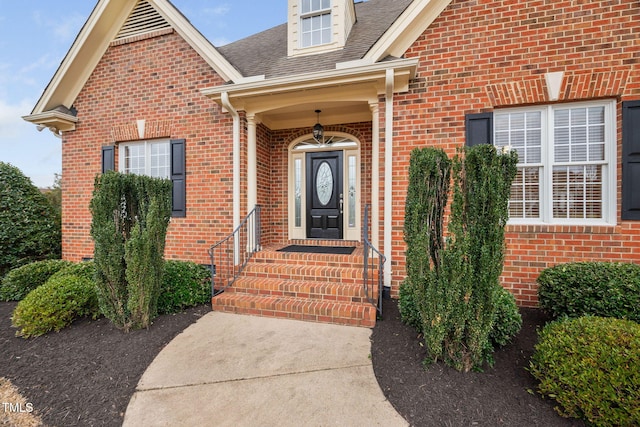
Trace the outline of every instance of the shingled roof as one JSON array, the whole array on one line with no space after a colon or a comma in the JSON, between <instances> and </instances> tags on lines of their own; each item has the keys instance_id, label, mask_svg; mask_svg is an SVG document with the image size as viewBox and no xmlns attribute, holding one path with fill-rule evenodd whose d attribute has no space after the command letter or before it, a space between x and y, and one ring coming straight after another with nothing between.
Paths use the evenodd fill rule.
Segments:
<instances>
[{"instance_id":1,"label":"shingled roof","mask_svg":"<svg viewBox=\"0 0 640 427\"><path fill-rule=\"evenodd\" d=\"M287 23L283 24L233 43L217 48L224 57L246 77L264 75L268 78L288 76L305 73L334 69L337 63L361 59L407 7L414 0L370 0L366 2L356 3L356 11L357 21L353 27L345 45L344 49L326 53L295 57L288 57L287 48Z\"/></svg>"}]
</instances>

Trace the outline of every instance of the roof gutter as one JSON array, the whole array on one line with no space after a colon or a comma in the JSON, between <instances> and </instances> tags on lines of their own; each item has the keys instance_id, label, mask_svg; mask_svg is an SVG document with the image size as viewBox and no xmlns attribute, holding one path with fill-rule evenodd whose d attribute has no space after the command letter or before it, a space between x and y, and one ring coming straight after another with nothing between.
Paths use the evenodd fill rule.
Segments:
<instances>
[{"instance_id":1,"label":"roof gutter","mask_svg":"<svg viewBox=\"0 0 640 427\"><path fill-rule=\"evenodd\" d=\"M415 76L418 64L418 59L400 59L397 60L358 66L349 68L334 69L311 73L298 74L294 76L278 77L270 79L253 81L247 81L236 84L223 85L201 90L202 94L215 100L220 100L222 92L234 96L253 96L314 89L332 86L377 81L381 83L379 88L380 94L385 93L385 81L387 69L393 69L397 79L403 77L408 81Z\"/></svg>"},{"instance_id":2,"label":"roof gutter","mask_svg":"<svg viewBox=\"0 0 640 427\"><path fill-rule=\"evenodd\" d=\"M393 160L394 110L394 70L389 68L386 72L385 101L385 139L384 146L385 150L384 169L384 251L386 258L384 272L384 286L390 289L391 285L392 273L391 269L392 265L392 243L393 187Z\"/></svg>"}]
</instances>

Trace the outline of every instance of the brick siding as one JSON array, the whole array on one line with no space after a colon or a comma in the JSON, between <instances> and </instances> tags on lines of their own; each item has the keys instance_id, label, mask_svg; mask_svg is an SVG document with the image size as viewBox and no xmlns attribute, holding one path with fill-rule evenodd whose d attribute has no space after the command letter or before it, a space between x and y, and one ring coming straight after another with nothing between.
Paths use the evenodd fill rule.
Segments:
<instances>
[{"instance_id":1,"label":"brick siding","mask_svg":"<svg viewBox=\"0 0 640 427\"><path fill-rule=\"evenodd\" d=\"M393 248L394 292L404 276L404 246L402 232L405 199L399 196L407 185L406 168L411 149L428 144L443 147L452 155L465 142L464 114L491 111L499 107L549 103L544 73L565 72L558 102L617 98L618 148L618 178L620 175L621 133L620 101L640 98L640 45L637 40L640 29L640 6L633 0L605 1L519 1L455 0L408 51L406 57L420 59L417 78L411 83L410 92L395 97L394 127L394 166L402 173L394 177ZM513 292L521 305L530 306L537 304L535 280L542 269L563 262L591 260L640 262L640 222L620 221L621 186L618 182L618 225L609 227L569 226L507 226L507 257L501 283Z\"/></svg>"},{"instance_id":2,"label":"brick siding","mask_svg":"<svg viewBox=\"0 0 640 427\"><path fill-rule=\"evenodd\" d=\"M206 264L208 244L228 233L232 226L231 196L232 188L232 152L231 119L228 114L222 114L219 107L200 93L201 89L225 83L177 33L170 32L151 38L143 38L132 43L111 45L74 103L79 121L76 131L65 133L63 143L63 257L74 261L93 256L93 244L89 233L91 221L89 206L95 177L100 171L101 146L139 140L137 120L145 120L145 138L186 139L187 186L187 218L172 218L168 233L166 258L187 259Z\"/></svg>"},{"instance_id":3,"label":"brick siding","mask_svg":"<svg viewBox=\"0 0 640 427\"><path fill-rule=\"evenodd\" d=\"M489 111L502 107L549 103L544 73L565 72L558 102L610 98L618 100L618 174L620 178L621 101L640 99L640 8L635 0L601 1L540 0L520 1L455 0L406 53L406 57L420 59L416 77L407 92L394 97L394 169L392 183L384 183L384 99L380 98L381 165L371 165L371 122L328 126L327 131L347 132L361 140L362 206L371 200L371 169L376 166L381 172L380 238L383 232L383 186L393 185L392 248L382 248L393 256L393 296L405 275L403 228L409 158L412 148L428 145L441 146L452 155L464 142L465 114ZM63 135L63 257L73 261L92 256L89 203L95 177L100 171L100 147L139 139L137 120L145 120L145 138L165 137L186 140L187 183L187 217L171 219L166 250L166 258L185 259L206 264L208 245L226 236L232 230L232 201L233 173L232 118L199 91L225 83L176 32L164 31L154 35L111 45L74 103L79 118L77 130ZM536 305L536 277L543 268L563 262L585 260L640 261L640 222L621 221L619 213L616 227L565 226L507 226L507 258L502 281L522 305ZM265 243L284 242L287 234L287 178L289 144L311 129L271 130L259 123L257 127L258 202L265 207L262 221ZM241 111L241 171L242 213L246 212L246 118ZM621 187L618 182L617 200L620 213Z\"/></svg>"}]
</instances>

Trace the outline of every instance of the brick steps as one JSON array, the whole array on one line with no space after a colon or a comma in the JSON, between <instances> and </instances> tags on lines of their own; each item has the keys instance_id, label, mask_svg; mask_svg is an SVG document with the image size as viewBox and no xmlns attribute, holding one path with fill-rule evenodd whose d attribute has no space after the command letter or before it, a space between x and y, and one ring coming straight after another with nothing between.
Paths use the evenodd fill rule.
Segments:
<instances>
[{"instance_id":1,"label":"brick steps","mask_svg":"<svg viewBox=\"0 0 640 427\"><path fill-rule=\"evenodd\" d=\"M376 308L370 304L354 304L311 300L292 297L279 297L259 295L254 295L243 293L225 293L213 298L213 309L219 311L242 314L310 321L372 328L376 321Z\"/></svg>"},{"instance_id":2,"label":"brick steps","mask_svg":"<svg viewBox=\"0 0 640 427\"><path fill-rule=\"evenodd\" d=\"M345 255L278 252L268 247L266 250L256 253L234 285L212 299L213 310L226 312L367 327L374 327L376 319L376 309L365 296L362 284L362 252L357 250L351 255ZM372 299L377 297L376 289Z\"/></svg>"},{"instance_id":3,"label":"brick steps","mask_svg":"<svg viewBox=\"0 0 640 427\"><path fill-rule=\"evenodd\" d=\"M225 292L230 293L240 293L266 295L279 297L283 296L285 297L306 298L312 300L320 300L342 302L351 303L349 302L363 303L367 301L364 297L361 283L357 284L342 284L338 285L328 282L294 280L288 279L250 277L246 276L238 279L234 285ZM377 289L374 296L377 297Z\"/></svg>"}]
</instances>

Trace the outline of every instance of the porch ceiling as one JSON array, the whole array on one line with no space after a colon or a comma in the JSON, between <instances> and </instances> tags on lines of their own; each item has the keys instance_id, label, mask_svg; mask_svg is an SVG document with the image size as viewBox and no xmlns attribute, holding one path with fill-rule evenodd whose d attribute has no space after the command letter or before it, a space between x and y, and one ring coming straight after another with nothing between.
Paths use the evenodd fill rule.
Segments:
<instances>
[{"instance_id":1,"label":"porch ceiling","mask_svg":"<svg viewBox=\"0 0 640 427\"><path fill-rule=\"evenodd\" d=\"M348 101L341 102L333 101L317 101L280 108L267 111L258 115L259 120L273 130L308 127L312 127L318 120L315 110L321 110L320 117L320 123L325 126L329 125L370 121L372 117L368 102Z\"/></svg>"}]
</instances>

